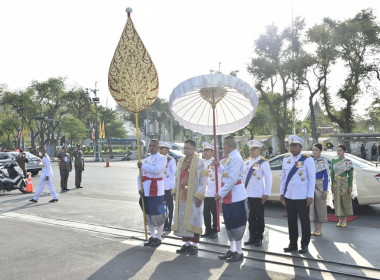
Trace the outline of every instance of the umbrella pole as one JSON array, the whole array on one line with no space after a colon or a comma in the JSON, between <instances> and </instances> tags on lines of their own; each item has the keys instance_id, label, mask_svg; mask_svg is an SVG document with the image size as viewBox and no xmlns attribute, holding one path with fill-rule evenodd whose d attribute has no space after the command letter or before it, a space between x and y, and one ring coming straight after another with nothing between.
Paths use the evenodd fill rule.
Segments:
<instances>
[{"instance_id":1,"label":"umbrella pole","mask_svg":"<svg viewBox=\"0 0 380 280\"><path fill-rule=\"evenodd\" d=\"M145 211L144 195L144 191L142 179L142 172L140 167L139 170L139 176L140 184L142 192L141 200L142 204L143 216L144 225L145 237L146 241L148 239L147 234L147 227ZM139 132L138 117L138 113L135 113L136 129L137 146L138 150L138 162L141 162L140 145Z\"/></svg>"},{"instance_id":2,"label":"umbrella pole","mask_svg":"<svg viewBox=\"0 0 380 280\"><path fill-rule=\"evenodd\" d=\"M212 104L213 114L213 127L214 145L214 157L216 161L218 159L217 152L216 134L216 130L215 109L216 104ZM217 231L220 232L220 216L219 201L220 200L216 201L216 206L217 224ZM215 177L216 189L216 193L218 193L218 169L215 165L214 170L215 168Z\"/></svg>"}]
</instances>

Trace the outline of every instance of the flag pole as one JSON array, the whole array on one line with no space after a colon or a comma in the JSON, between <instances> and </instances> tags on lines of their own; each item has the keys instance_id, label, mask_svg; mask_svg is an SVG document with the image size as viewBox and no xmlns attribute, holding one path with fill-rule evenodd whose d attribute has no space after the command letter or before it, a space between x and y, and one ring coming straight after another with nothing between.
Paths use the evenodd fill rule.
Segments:
<instances>
[{"instance_id":1,"label":"flag pole","mask_svg":"<svg viewBox=\"0 0 380 280\"><path fill-rule=\"evenodd\" d=\"M142 179L142 172L140 167L139 170L139 177L141 189L141 194L140 192L142 205L143 215L144 225L145 237L146 241L148 239L147 234L147 225L145 211L144 195L144 191ZM139 127L138 122L138 113L135 113L136 129L137 146L138 150L138 160L139 164L141 162L140 145Z\"/></svg>"}]
</instances>

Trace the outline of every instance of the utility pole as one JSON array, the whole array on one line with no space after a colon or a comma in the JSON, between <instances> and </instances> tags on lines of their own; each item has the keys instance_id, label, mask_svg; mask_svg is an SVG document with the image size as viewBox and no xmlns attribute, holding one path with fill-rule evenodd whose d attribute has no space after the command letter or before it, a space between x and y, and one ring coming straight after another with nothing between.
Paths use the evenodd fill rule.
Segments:
<instances>
[{"instance_id":1,"label":"utility pole","mask_svg":"<svg viewBox=\"0 0 380 280\"><path fill-rule=\"evenodd\" d=\"M95 131L95 139L94 152L95 162L99 162L100 160L100 156L99 137L99 132L98 113L97 105L100 101L99 102L99 97L97 97L97 92L99 91L97 88L97 82L95 82L95 89L92 89L86 88L87 95L90 90L93 94L94 93L95 98L90 98L94 104L95 106L96 112Z\"/></svg>"}]
</instances>

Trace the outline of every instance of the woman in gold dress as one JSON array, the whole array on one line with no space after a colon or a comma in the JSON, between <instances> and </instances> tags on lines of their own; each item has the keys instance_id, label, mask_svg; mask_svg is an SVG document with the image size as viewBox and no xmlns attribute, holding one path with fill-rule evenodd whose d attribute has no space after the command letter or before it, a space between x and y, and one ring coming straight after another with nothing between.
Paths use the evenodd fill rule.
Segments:
<instances>
[{"instance_id":1,"label":"woman in gold dress","mask_svg":"<svg viewBox=\"0 0 380 280\"><path fill-rule=\"evenodd\" d=\"M351 161L344 156L346 149L345 145L338 145L337 152L338 158L332 160L331 167L331 179L333 184L332 187L334 198L335 215L340 219L336 226L343 228L347 226L347 216L353 215L353 211L351 195L353 186L353 165Z\"/></svg>"},{"instance_id":2,"label":"woman in gold dress","mask_svg":"<svg viewBox=\"0 0 380 280\"><path fill-rule=\"evenodd\" d=\"M316 175L316 180L314 198L313 202L310 206L310 221L313 221L314 225L314 229L311 235L316 236L322 235L322 224L327 222L327 202L326 200L328 192L328 177L329 165L326 159L321 157L322 147L323 146L319 143L314 144L312 149L314 158Z\"/></svg>"}]
</instances>

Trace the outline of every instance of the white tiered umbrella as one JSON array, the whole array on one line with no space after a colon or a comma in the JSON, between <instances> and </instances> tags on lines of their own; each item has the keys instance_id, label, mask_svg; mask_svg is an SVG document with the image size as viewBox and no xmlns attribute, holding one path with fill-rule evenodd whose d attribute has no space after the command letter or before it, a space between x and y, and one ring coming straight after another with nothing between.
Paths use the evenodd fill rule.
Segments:
<instances>
[{"instance_id":1,"label":"white tiered umbrella","mask_svg":"<svg viewBox=\"0 0 380 280\"><path fill-rule=\"evenodd\" d=\"M217 159L216 138L216 134L226 134L234 132L248 125L253 117L258 105L258 99L254 90L250 85L236 77L222 74L208 74L194 77L184 81L175 88L169 98L169 106L173 116L182 126L193 131L208 135L214 134L214 155ZM216 185L218 189L218 180L217 171L215 167L215 175ZM220 230L219 215L217 215L218 219L218 230Z\"/></svg>"}]
</instances>

